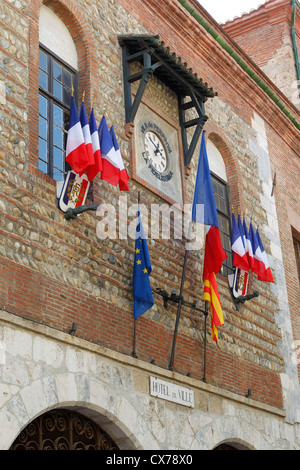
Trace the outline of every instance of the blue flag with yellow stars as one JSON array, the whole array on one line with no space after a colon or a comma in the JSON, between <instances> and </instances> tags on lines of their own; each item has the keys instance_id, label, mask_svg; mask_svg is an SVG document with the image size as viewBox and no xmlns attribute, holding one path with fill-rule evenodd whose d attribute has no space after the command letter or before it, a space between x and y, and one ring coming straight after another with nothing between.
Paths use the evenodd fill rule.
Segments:
<instances>
[{"instance_id":1,"label":"blue flag with yellow stars","mask_svg":"<svg viewBox=\"0 0 300 470\"><path fill-rule=\"evenodd\" d=\"M140 211L138 209L138 215L136 231L135 252L133 274L133 288L134 310L134 318L136 319L152 307L154 303L153 300L149 277L151 270L151 265L147 243L141 219Z\"/></svg>"}]
</instances>

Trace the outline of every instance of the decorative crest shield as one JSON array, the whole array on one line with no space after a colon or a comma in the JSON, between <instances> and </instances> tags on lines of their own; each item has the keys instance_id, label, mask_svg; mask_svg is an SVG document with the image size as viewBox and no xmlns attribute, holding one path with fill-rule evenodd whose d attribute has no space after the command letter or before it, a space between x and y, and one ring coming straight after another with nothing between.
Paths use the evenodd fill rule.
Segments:
<instances>
[{"instance_id":1,"label":"decorative crest shield","mask_svg":"<svg viewBox=\"0 0 300 470\"><path fill-rule=\"evenodd\" d=\"M67 173L58 202L59 208L65 213L69 208L73 209L84 204L86 199L90 183L86 175L79 176L75 171L71 170L67 172Z\"/></svg>"},{"instance_id":2,"label":"decorative crest shield","mask_svg":"<svg viewBox=\"0 0 300 470\"><path fill-rule=\"evenodd\" d=\"M249 273L240 269L240 268L235 267L235 270L233 279L232 290L233 296L237 298L241 296L243 296L247 294L248 281Z\"/></svg>"}]
</instances>

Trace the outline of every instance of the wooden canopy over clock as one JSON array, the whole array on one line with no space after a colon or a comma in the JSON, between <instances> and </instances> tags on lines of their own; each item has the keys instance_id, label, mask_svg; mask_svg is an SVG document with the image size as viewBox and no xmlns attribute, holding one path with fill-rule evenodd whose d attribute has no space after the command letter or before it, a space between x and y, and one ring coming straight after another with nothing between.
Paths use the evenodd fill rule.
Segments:
<instances>
[{"instance_id":1,"label":"wooden canopy over clock","mask_svg":"<svg viewBox=\"0 0 300 470\"><path fill-rule=\"evenodd\" d=\"M189 165L204 124L208 118L205 114L204 104L208 98L212 98L217 95L207 84L192 71L183 60L174 53L171 53L169 48L165 46L158 36L151 35L147 36L143 35L120 35L118 39L122 49L126 123L133 123L144 93L146 87L150 78L153 74L177 94L179 106L180 125L182 133L182 138L184 158L184 164ZM142 66L142 70L136 73L130 75L130 63L139 62ZM132 102L131 88L131 84L137 81L140 81L134 100ZM186 111L195 110L196 118L186 120ZM188 146L187 129L194 128L193 136Z\"/></svg>"}]
</instances>

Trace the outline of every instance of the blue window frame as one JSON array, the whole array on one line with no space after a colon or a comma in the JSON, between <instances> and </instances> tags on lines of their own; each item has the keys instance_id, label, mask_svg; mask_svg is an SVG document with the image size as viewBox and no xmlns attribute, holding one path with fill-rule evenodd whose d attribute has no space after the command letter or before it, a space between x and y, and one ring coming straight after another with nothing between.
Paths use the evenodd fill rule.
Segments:
<instances>
[{"instance_id":1,"label":"blue window frame","mask_svg":"<svg viewBox=\"0 0 300 470\"><path fill-rule=\"evenodd\" d=\"M76 98L77 82L77 72L44 47L40 45L39 60L39 153L38 157L39 165L39 170L46 174L57 181L63 180L66 169L65 166L65 152L70 110L71 95L72 87Z\"/></svg>"},{"instance_id":2,"label":"blue window frame","mask_svg":"<svg viewBox=\"0 0 300 470\"><path fill-rule=\"evenodd\" d=\"M223 263L222 269L221 271L223 275L227 276L228 274L232 274L233 270L232 258L231 241L231 215L230 206L229 187L227 183L220 178L213 174L211 174L216 206L218 215L219 224L219 228L222 245L228 257Z\"/></svg>"}]
</instances>

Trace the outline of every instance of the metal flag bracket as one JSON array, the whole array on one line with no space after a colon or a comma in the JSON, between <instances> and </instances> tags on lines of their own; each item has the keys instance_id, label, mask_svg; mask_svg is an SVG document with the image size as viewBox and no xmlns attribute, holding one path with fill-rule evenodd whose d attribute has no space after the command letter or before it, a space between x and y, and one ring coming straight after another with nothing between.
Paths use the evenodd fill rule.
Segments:
<instances>
[{"instance_id":1,"label":"metal flag bracket","mask_svg":"<svg viewBox=\"0 0 300 470\"><path fill-rule=\"evenodd\" d=\"M169 367L170 370L173 370L174 366L175 350L176 339L178 330L179 322L179 314L182 304L204 314L204 349L204 374L202 380L206 383L206 355L207 333L207 328L208 306L208 302L205 302L205 310L198 308L195 303L192 303L184 300L182 293L177 295L175 290L172 291L170 295L164 290L160 288L156 288L156 293L163 297L164 307L167 308L168 306L168 302L178 303L178 308L175 327L172 349L170 362ZM190 372L186 375L190 376Z\"/></svg>"},{"instance_id":2,"label":"metal flag bracket","mask_svg":"<svg viewBox=\"0 0 300 470\"><path fill-rule=\"evenodd\" d=\"M236 297L233 296L235 295L232 295L233 301L235 305L237 310L239 311L241 304L244 304L247 300L251 300L251 299L259 296L259 292L257 291L255 291L251 294L243 295Z\"/></svg>"},{"instance_id":3,"label":"metal flag bracket","mask_svg":"<svg viewBox=\"0 0 300 470\"><path fill-rule=\"evenodd\" d=\"M92 204L90 205L84 205L73 208L71 208L69 207L65 213L65 219L76 219L78 215L89 210L96 211L99 205L97 204Z\"/></svg>"},{"instance_id":4,"label":"metal flag bracket","mask_svg":"<svg viewBox=\"0 0 300 470\"><path fill-rule=\"evenodd\" d=\"M239 311L242 304L243 304L247 301L259 296L259 292L255 291L251 294L247 294L248 285L249 273L244 271L239 268L235 267L234 274L228 275L228 281L234 305L235 305L237 310Z\"/></svg>"},{"instance_id":5,"label":"metal flag bracket","mask_svg":"<svg viewBox=\"0 0 300 470\"><path fill-rule=\"evenodd\" d=\"M156 288L156 293L161 296L163 297L164 304L164 308L168 308L168 302L179 303L180 299L183 306L184 305L189 306L189 307L194 309L196 306L196 304L185 301L181 295L177 295L175 290L172 290L171 294L169 295L166 291L161 289L162 288Z\"/></svg>"}]
</instances>

